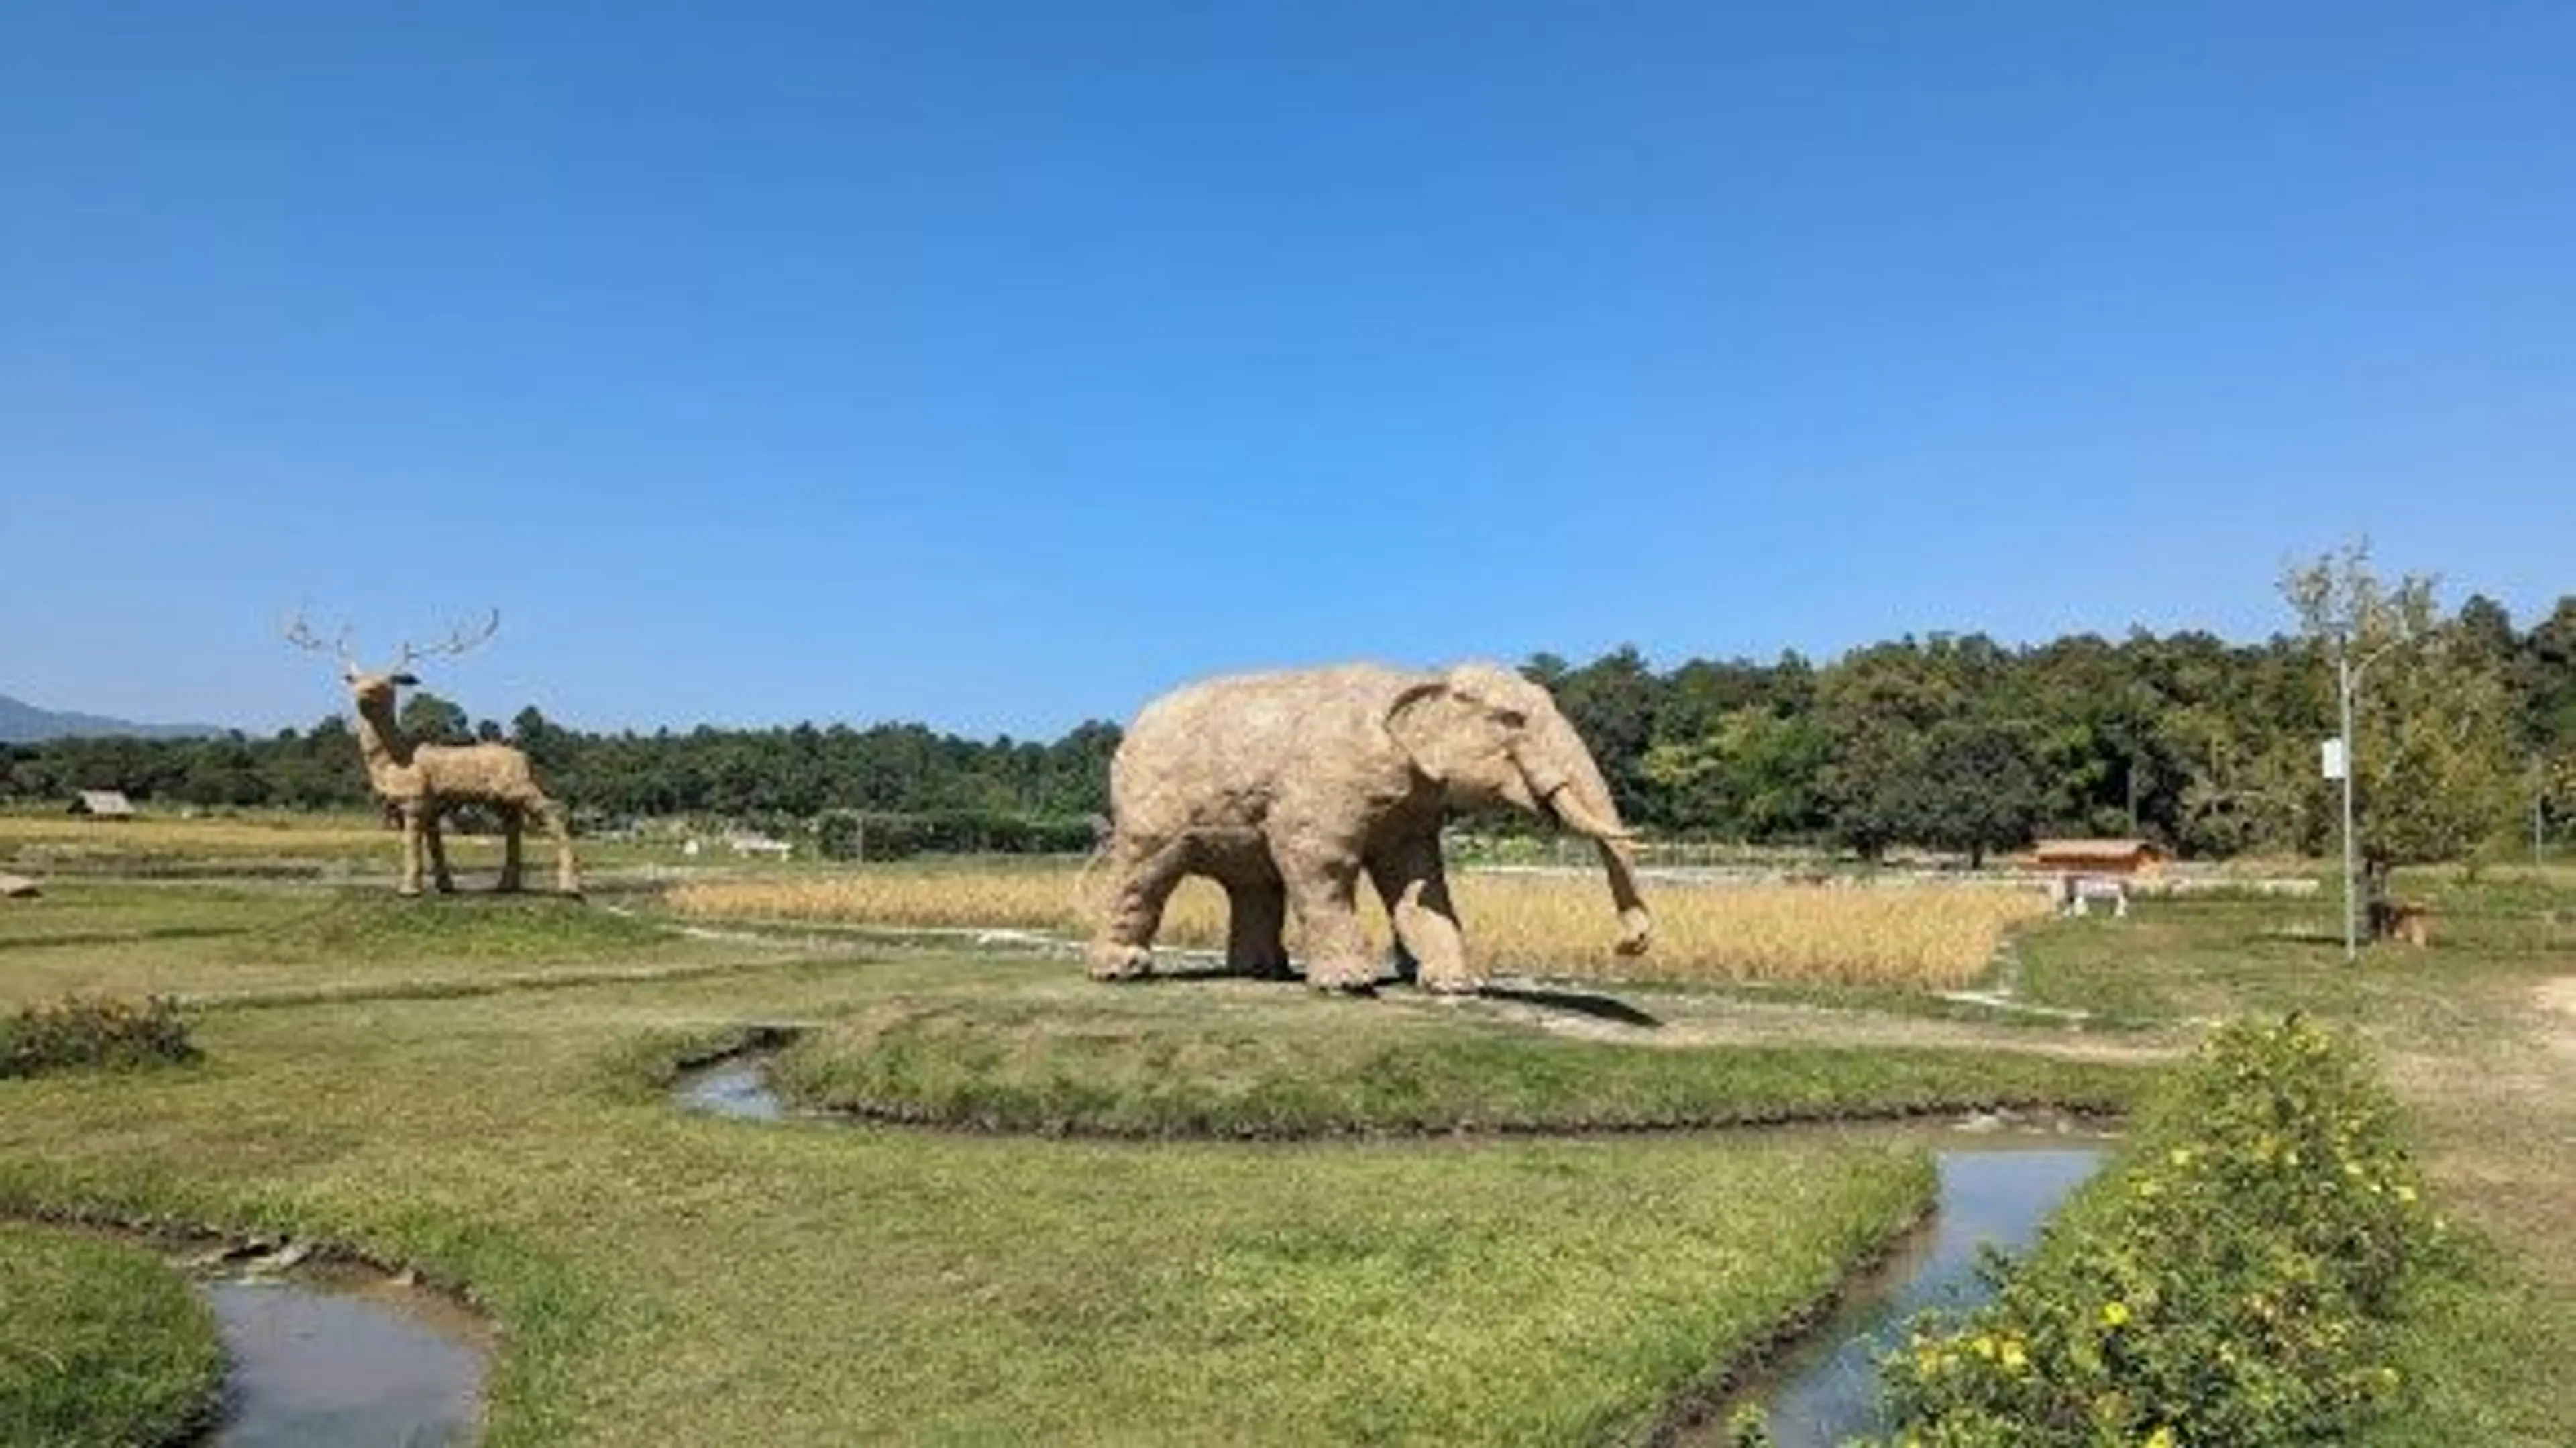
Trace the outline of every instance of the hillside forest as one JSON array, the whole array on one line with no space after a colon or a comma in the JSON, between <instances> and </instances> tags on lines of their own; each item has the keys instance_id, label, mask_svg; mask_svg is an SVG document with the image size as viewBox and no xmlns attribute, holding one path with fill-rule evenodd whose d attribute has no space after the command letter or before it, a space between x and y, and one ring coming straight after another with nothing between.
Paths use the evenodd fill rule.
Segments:
<instances>
[{"instance_id":1,"label":"hillside forest","mask_svg":"<svg viewBox=\"0 0 2576 1448\"><path fill-rule=\"evenodd\" d=\"M1552 691L1599 757L1628 820L1660 838L1826 846L1873 857L1900 845L1981 855L2052 834L2146 836L2190 857L2322 850L2335 838L2340 788L2321 777L2320 744L2337 732L2337 649L2358 667L2355 774L2367 855L2387 863L2448 857L2576 824L2576 595L2525 628L2483 595L2444 610L2425 577L2383 583L2353 548L2286 573L2281 586L2300 626L2258 643L2231 643L2206 633L2079 635L2012 647L1976 633L1897 638L1818 664L1791 651L1769 661L1691 658L1660 670L1630 647L1579 663L1542 652L1522 667ZM693 816L780 827L839 816L870 818L870 837L932 848L1080 849L1104 800L1118 726L1088 721L1052 741L959 738L917 723L596 733L563 727L528 705L502 724L425 690L407 696L401 720L417 741L514 743L590 828L643 817ZM360 808L369 795L349 722L337 715L269 737L81 738L0 747L0 800L22 808L67 802L77 789L116 788L161 807Z\"/></svg>"}]
</instances>

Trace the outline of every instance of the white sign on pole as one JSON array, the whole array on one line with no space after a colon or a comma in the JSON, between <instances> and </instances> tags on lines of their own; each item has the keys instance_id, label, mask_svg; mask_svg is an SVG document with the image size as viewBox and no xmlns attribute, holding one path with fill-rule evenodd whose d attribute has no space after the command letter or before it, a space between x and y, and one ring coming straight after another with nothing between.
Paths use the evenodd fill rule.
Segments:
<instances>
[{"instance_id":1,"label":"white sign on pole","mask_svg":"<svg viewBox=\"0 0 2576 1448\"><path fill-rule=\"evenodd\" d=\"M2321 742L2322 775L2325 780L2340 780L2345 777L2346 769L2343 741L2339 738L2331 738Z\"/></svg>"}]
</instances>

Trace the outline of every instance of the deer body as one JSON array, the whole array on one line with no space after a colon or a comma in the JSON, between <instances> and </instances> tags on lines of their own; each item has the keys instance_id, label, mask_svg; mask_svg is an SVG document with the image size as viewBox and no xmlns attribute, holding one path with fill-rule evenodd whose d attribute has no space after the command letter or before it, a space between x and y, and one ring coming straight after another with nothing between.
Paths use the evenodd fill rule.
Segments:
<instances>
[{"instance_id":1,"label":"deer body","mask_svg":"<svg viewBox=\"0 0 2576 1448\"><path fill-rule=\"evenodd\" d=\"M540 788L524 752L499 743L458 746L415 744L401 731L396 714L397 691L419 681L398 668L380 673L361 671L342 647L342 675L358 716L357 739L373 793L399 812L405 841L399 894L421 894L425 870L441 893L452 893L454 885L444 854L439 820L450 806L469 802L493 805L504 823L505 854L498 889L507 893L521 888L521 842L525 818L535 816L555 844L558 892L572 897L581 894L576 862L562 810ZM459 637L429 652L459 652L481 640ZM306 648L317 646L299 620L288 637ZM424 652L405 646L402 663Z\"/></svg>"}]
</instances>

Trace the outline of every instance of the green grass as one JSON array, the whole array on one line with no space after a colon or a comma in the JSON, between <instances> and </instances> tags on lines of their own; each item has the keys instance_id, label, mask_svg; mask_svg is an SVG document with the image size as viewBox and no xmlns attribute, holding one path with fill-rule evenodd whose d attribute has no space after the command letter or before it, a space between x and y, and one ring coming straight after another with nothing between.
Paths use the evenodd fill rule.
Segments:
<instances>
[{"instance_id":1,"label":"green grass","mask_svg":"<svg viewBox=\"0 0 2576 1448\"><path fill-rule=\"evenodd\" d=\"M2032 1099L2121 1100L2130 1076L2034 1053L2105 1046L2058 1030L1673 992L1438 1002L1407 991L1359 1002L1235 980L1098 987L1067 961L922 955L853 960L862 948L681 938L651 921L543 899L395 900L370 888L53 882L45 899L0 910L0 1001L103 989L260 1006L194 1012L204 1062L185 1071L0 1081L0 1215L71 1212L319 1239L422 1272L478 1301L499 1325L488 1442L1512 1442L1634 1441L1793 1319L1921 1208L1931 1180L1920 1154L1845 1130L1405 1137L1413 1126L1572 1128ZM2461 887L2442 949L2340 967L2328 902L2141 903L2132 921L2049 924L2021 940L2026 996L2114 1013L2139 1046L2186 1034L2194 1017L2292 1003L2353 1023L2377 1042L2422 1130L2434 1200L2493 1244L2412 1326L2424 1400L2377 1441L2557 1444L2576 1407L2576 1222L2576 1095L2534 1032L2530 990L2566 965L2548 885ZM932 1115L1088 1131L1351 1131L1325 1140L1059 1137L813 1121L757 1126L676 1112L661 1091L681 1059L739 1042L753 1023L799 1027L810 1090L944 1104Z\"/></svg>"},{"instance_id":2,"label":"green grass","mask_svg":"<svg viewBox=\"0 0 2576 1448\"><path fill-rule=\"evenodd\" d=\"M1304 1442L1375 1436L1450 1442L1636 1440L1673 1399L1767 1336L1920 1210L1931 1179L1919 1154L1843 1137L1310 1145L1068 1142L817 1124L767 1128L681 1114L634 1075L640 1040L714 1039L747 1007L788 1017L830 1011L920 970L816 967L726 978L454 1000L219 1013L202 1027L211 1063L191 1079L115 1078L76 1090L41 1080L0 1087L0 1209L66 1208L200 1220L335 1240L465 1286L498 1317L506 1344L491 1403L491 1442L840 1442L883 1436L961 1441Z\"/></svg>"},{"instance_id":3,"label":"green grass","mask_svg":"<svg viewBox=\"0 0 2576 1448\"><path fill-rule=\"evenodd\" d=\"M0 1411L0 1443L67 1448L122 1448L175 1442L209 1418L219 1389L223 1362L212 1315L181 1278L145 1249L54 1229L0 1223Z\"/></svg>"},{"instance_id":4,"label":"green grass","mask_svg":"<svg viewBox=\"0 0 2576 1448\"><path fill-rule=\"evenodd\" d=\"M1695 1051L1552 1037L1463 1005L1315 998L1299 987L1211 981L1167 987L906 994L809 1034L784 1050L774 1073L783 1095L802 1105L882 1117L1002 1130L1161 1136L1289 1137L1379 1132L1556 1132L1706 1126L2038 1104L2113 1112L2131 1101L2144 1074L2135 1068L1955 1049L1778 1044Z\"/></svg>"},{"instance_id":5,"label":"green grass","mask_svg":"<svg viewBox=\"0 0 2576 1448\"><path fill-rule=\"evenodd\" d=\"M663 1091L679 1061L741 1041L751 1023L794 1023L820 1041L879 1021L976 1020L1001 1036L1141 1032L1141 1054L1100 1058L1097 1085L1147 1096L1133 1073L1170 1049L1250 1052L1234 1063L1287 1083L1300 1063L1334 1093L1400 1068L1362 1093L1369 1127L1405 1126L1386 1102L1525 1103L1521 1125L1582 1124L1586 1099L1630 1121L1709 1107L1731 1052L1563 1041L1532 1022L1528 1002L1347 1001L1245 982L1169 982L1128 992L1094 985L1072 963L949 956L815 961L739 942L678 941L650 923L548 901L396 901L361 892L98 884L62 888L60 921L0 925L0 979L31 964L78 961L97 979L133 979L132 951L153 954L152 974L212 995L254 968L261 989L192 1022L205 1060L188 1071L0 1082L0 1212L184 1223L331 1243L457 1288L495 1317L502 1345L487 1410L491 1443L960 1441L1641 1442L1680 1401L1734 1369L1923 1211L1933 1178L1920 1151L1846 1131L1272 1142L1071 1140L819 1122L764 1126L686 1114ZM1763 1115L1787 1101L1874 1112L1925 1104L1921 1065L1763 1049L1744 1082L1766 1081ZM1982 1098L2000 1081L2086 1100L2112 1078L2099 1068L2042 1062L1983 1072ZM1984 1068L1954 1052L1938 1092L1960 1092ZM1548 1008L1618 1010L1586 996ZM656 978L614 978L641 958Z\"/></svg>"}]
</instances>

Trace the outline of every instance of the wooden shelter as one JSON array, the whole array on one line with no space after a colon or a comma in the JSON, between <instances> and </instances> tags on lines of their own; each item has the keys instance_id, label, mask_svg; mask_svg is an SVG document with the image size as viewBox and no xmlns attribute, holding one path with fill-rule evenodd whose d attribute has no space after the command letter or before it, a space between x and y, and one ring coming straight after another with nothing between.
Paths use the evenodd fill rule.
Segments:
<instances>
[{"instance_id":1,"label":"wooden shelter","mask_svg":"<svg viewBox=\"0 0 2576 1448\"><path fill-rule=\"evenodd\" d=\"M79 791L70 808L70 813L100 819L130 820L137 817L137 810L122 790L85 790Z\"/></svg>"}]
</instances>

